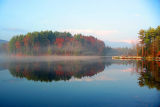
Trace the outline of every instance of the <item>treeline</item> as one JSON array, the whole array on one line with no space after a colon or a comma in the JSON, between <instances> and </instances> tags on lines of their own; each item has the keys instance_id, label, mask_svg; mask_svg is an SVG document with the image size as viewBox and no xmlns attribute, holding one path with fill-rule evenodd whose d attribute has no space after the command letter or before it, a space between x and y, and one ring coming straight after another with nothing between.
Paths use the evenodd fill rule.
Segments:
<instances>
[{"instance_id":1,"label":"treeline","mask_svg":"<svg viewBox=\"0 0 160 107\"><path fill-rule=\"evenodd\" d=\"M156 57L160 55L160 26L156 27L158 28L153 28L151 27L148 29L147 30L141 29L138 34L139 34L139 37L140 41L138 45L137 43L137 53L138 51L137 55L144 57L148 57L148 56L152 57Z\"/></svg>"},{"instance_id":2,"label":"treeline","mask_svg":"<svg viewBox=\"0 0 160 107\"><path fill-rule=\"evenodd\" d=\"M9 51L11 54L20 55L104 55L105 53L105 45L103 41L97 39L92 36L85 36L81 34L77 34L73 35L67 32L60 32L44 31L40 31L42 32L37 32L27 33L26 35L22 35L14 36L9 42Z\"/></svg>"}]
</instances>

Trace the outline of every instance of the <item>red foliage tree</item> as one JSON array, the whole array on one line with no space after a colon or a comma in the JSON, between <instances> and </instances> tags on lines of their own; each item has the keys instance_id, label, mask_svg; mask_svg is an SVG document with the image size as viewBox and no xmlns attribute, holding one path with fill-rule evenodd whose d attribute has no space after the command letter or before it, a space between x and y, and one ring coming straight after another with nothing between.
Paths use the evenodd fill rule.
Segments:
<instances>
[{"instance_id":1,"label":"red foliage tree","mask_svg":"<svg viewBox=\"0 0 160 107\"><path fill-rule=\"evenodd\" d=\"M20 49L21 47L21 45L19 41L16 41L15 45L17 49Z\"/></svg>"},{"instance_id":2,"label":"red foliage tree","mask_svg":"<svg viewBox=\"0 0 160 107\"><path fill-rule=\"evenodd\" d=\"M27 46L29 45L29 40L30 40L29 36L25 36L24 41L24 45Z\"/></svg>"},{"instance_id":3,"label":"red foliage tree","mask_svg":"<svg viewBox=\"0 0 160 107\"><path fill-rule=\"evenodd\" d=\"M40 47L40 45L38 41L36 44L35 42L34 49L34 50L38 52Z\"/></svg>"},{"instance_id":4,"label":"red foliage tree","mask_svg":"<svg viewBox=\"0 0 160 107\"><path fill-rule=\"evenodd\" d=\"M59 47L57 48L61 48L63 46L64 38L56 38L55 44Z\"/></svg>"}]
</instances>

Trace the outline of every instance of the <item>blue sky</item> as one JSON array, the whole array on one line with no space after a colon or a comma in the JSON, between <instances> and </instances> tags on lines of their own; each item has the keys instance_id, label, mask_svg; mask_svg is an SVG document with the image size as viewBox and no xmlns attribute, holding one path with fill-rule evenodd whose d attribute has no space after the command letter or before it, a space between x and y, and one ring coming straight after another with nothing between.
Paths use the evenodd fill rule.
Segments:
<instances>
[{"instance_id":1,"label":"blue sky","mask_svg":"<svg viewBox=\"0 0 160 107\"><path fill-rule=\"evenodd\" d=\"M92 35L102 40L107 41L107 40L114 41L121 41L130 42L137 39L137 34L140 29L146 29L150 27L157 27L160 23L160 0L0 0L0 39L8 40L15 35L20 34L25 34L28 32L45 30L62 31L68 31L72 33L80 33L88 35Z\"/></svg>"}]
</instances>

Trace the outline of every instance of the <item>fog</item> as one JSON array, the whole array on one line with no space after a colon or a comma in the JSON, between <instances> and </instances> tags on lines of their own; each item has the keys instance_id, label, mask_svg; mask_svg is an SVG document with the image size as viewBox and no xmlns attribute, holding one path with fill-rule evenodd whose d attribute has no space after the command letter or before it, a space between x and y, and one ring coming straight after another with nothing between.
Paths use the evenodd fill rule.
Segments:
<instances>
[{"instance_id":1,"label":"fog","mask_svg":"<svg viewBox=\"0 0 160 107\"><path fill-rule=\"evenodd\" d=\"M55 55L51 56L19 56L7 55L1 54L0 57L0 62L15 62L13 61L17 62L21 61L19 62L46 62L61 61L67 61L71 60L86 61L96 61L108 58L104 56L53 56Z\"/></svg>"}]
</instances>

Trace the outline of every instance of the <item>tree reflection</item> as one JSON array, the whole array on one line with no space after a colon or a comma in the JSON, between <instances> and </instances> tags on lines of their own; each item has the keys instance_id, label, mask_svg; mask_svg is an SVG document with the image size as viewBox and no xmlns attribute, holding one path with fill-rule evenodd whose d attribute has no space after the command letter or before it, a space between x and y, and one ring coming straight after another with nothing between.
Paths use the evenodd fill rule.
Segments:
<instances>
[{"instance_id":1,"label":"tree reflection","mask_svg":"<svg viewBox=\"0 0 160 107\"><path fill-rule=\"evenodd\" d=\"M155 88L159 90L160 90L160 62L152 61L138 61L137 64L137 71L139 75L138 82L140 87L142 87L146 86L150 88Z\"/></svg>"},{"instance_id":2,"label":"tree reflection","mask_svg":"<svg viewBox=\"0 0 160 107\"><path fill-rule=\"evenodd\" d=\"M77 78L81 78L85 76L92 76L98 73L103 71L105 67L105 63L103 61L99 60L100 61L66 61L48 62L23 62L9 63L9 65L8 67L11 74L16 77L22 78L26 78L29 80L39 81L43 81L50 82L54 80L54 81L65 80L63 81L69 80L73 77Z\"/></svg>"}]
</instances>

